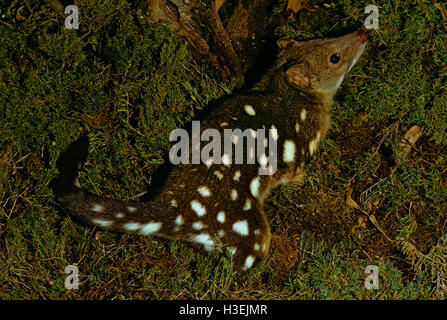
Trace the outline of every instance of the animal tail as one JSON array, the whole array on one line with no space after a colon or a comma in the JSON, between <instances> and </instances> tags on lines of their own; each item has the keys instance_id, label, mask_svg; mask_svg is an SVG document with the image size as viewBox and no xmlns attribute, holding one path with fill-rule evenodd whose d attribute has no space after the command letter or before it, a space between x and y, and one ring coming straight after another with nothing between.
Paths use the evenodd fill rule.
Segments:
<instances>
[{"instance_id":1,"label":"animal tail","mask_svg":"<svg viewBox=\"0 0 447 320\"><path fill-rule=\"evenodd\" d=\"M111 231L130 233L137 233L145 236L152 235L162 236L163 228L170 227L164 222L172 223L169 219L162 221L160 219L158 206L156 201L141 203L130 201L122 201L105 198L92 194L81 188L77 179L79 170L86 159L88 154L89 142L88 137L82 135L68 147L60 156L56 164L59 174L50 184L57 200L69 215L81 222L104 229Z\"/></svg>"}]
</instances>

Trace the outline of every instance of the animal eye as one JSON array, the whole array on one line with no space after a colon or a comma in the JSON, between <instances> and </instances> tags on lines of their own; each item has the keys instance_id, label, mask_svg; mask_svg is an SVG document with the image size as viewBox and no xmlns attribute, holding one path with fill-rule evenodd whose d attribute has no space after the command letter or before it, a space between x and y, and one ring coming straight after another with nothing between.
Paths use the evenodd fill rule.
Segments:
<instances>
[{"instance_id":1,"label":"animal eye","mask_svg":"<svg viewBox=\"0 0 447 320\"><path fill-rule=\"evenodd\" d=\"M330 58L330 62L334 64L338 63L340 59L340 55L337 53L333 54L332 54Z\"/></svg>"}]
</instances>

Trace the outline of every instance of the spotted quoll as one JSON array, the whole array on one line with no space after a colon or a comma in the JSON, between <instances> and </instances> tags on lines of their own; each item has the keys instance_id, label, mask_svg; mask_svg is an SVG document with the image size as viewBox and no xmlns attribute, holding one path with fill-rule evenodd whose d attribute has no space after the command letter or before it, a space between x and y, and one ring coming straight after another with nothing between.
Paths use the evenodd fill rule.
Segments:
<instances>
[{"instance_id":1,"label":"spotted quoll","mask_svg":"<svg viewBox=\"0 0 447 320\"><path fill-rule=\"evenodd\" d=\"M58 162L59 176L53 181L52 186L58 200L72 216L88 224L108 230L187 241L208 251L213 250L219 241L233 254L234 268L244 271L250 269L258 258L264 258L268 252L271 238L270 227L263 210L263 200L272 188L283 183L303 183L305 163L316 151L321 140L325 137L330 121L330 108L336 91L363 51L366 44L366 35L363 30L335 38L299 42L292 40L278 40L279 54L273 66L253 89L232 95L222 101L200 120L201 132L208 128L217 128L223 138L223 130L229 128L250 129L277 129L270 131L277 146L277 171L271 175L260 175L258 169L262 164L259 160L254 164L237 164L224 153L221 163L179 164L171 170L160 193L150 201L145 203L121 201L103 198L82 190L76 177L78 169L65 165L61 158ZM67 157L81 162L86 155L86 150L77 150L75 146L65 152Z\"/></svg>"}]
</instances>

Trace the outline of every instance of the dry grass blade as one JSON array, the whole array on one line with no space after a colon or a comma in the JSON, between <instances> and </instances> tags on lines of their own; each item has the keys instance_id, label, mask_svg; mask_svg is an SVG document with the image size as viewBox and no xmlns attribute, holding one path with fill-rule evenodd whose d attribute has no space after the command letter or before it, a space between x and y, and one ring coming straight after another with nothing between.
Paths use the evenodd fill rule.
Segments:
<instances>
[{"instance_id":1,"label":"dry grass blade","mask_svg":"<svg viewBox=\"0 0 447 320\"><path fill-rule=\"evenodd\" d=\"M360 209L360 206L351 198L353 190L350 186L347 190L346 195L346 202L347 207L351 208Z\"/></svg>"},{"instance_id":2,"label":"dry grass blade","mask_svg":"<svg viewBox=\"0 0 447 320\"><path fill-rule=\"evenodd\" d=\"M383 230L381 227L374 214L371 214L359 208L355 208L359 211L366 215L371 222L382 234L388 241L393 242L393 240L391 240ZM372 206L371 207L372 209Z\"/></svg>"},{"instance_id":3,"label":"dry grass blade","mask_svg":"<svg viewBox=\"0 0 447 320\"><path fill-rule=\"evenodd\" d=\"M372 215L368 214L368 217L369 219L374 225L384 236L388 241L393 242L387 235L383 230L377 220L375 216L376 215Z\"/></svg>"},{"instance_id":4,"label":"dry grass blade","mask_svg":"<svg viewBox=\"0 0 447 320\"><path fill-rule=\"evenodd\" d=\"M346 201L345 203L347 207L356 209L366 215L371 222L384 236L388 241L393 242L382 229L375 216L375 215L370 213L372 210L373 206L370 202L369 211L370 212L367 212L363 211L357 203L352 199L352 194L353 190L350 186L347 190L346 195Z\"/></svg>"},{"instance_id":5,"label":"dry grass blade","mask_svg":"<svg viewBox=\"0 0 447 320\"><path fill-rule=\"evenodd\" d=\"M416 272L419 272L424 269L428 272L432 281L435 285L435 294L441 298L445 297L447 294L447 232L444 235L440 237L436 245L432 247L428 253L424 254L417 249L413 244L405 241L402 245L402 250Z\"/></svg>"}]
</instances>

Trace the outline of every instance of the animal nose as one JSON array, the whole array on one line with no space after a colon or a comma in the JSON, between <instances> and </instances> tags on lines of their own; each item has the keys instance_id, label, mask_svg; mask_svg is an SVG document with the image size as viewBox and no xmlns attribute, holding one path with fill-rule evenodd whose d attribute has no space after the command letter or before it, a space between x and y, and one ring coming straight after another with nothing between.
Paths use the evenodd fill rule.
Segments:
<instances>
[{"instance_id":1,"label":"animal nose","mask_svg":"<svg viewBox=\"0 0 447 320\"><path fill-rule=\"evenodd\" d=\"M363 29L362 31L358 31L358 33L357 34L359 38L362 42L363 43L365 43L367 40L366 33Z\"/></svg>"}]
</instances>

